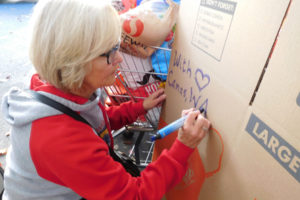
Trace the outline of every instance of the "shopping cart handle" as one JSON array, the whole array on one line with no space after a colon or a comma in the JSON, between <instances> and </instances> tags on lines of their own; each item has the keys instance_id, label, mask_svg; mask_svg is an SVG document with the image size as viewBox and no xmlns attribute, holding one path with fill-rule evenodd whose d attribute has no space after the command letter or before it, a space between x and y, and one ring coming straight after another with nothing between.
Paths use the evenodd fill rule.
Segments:
<instances>
[{"instance_id":1,"label":"shopping cart handle","mask_svg":"<svg viewBox=\"0 0 300 200\"><path fill-rule=\"evenodd\" d=\"M159 130L157 132L154 136L151 137L151 141L154 141L158 139L161 139L173 132L177 130L181 127L182 127L184 123L188 116L189 115L186 115L178 119L170 124ZM206 113L204 109L202 109L201 108L200 113Z\"/></svg>"}]
</instances>

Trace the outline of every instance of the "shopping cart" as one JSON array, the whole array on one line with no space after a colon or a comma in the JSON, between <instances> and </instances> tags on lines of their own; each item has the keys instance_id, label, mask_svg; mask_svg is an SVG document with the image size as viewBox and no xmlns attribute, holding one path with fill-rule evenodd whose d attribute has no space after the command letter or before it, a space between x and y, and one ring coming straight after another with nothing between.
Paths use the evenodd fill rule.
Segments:
<instances>
[{"instance_id":1,"label":"shopping cart","mask_svg":"<svg viewBox=\"0 0 300 200\"><path fill-rule=\"evenodd\" d=\"M105 90L108 96L110 102L107 104L118 105L129 100L136 102L145 98L164 85L167 75L167 69L169 65L169 61L171 52L171 49L156 47L149 47L153 48L154 52L151 57L144 58L128 54L128 53L121 52L124 61L120 64L119 69L116 73L116 82L111 86L106 87ZM151 161L154 142L150 140L151 136L155 134L160 116L161 107L155 107L147 112L147 114L138 118L137 121L130 125L128 125L113 133L113 137L117 137L121 133L128 137L132 137L133 135L137 135L136 139L134 144L128 152L123 152L134 159L137 165L142 168L148 165ZM153 69L155 65L155 70Z\"/></svg>"}]
</instances>

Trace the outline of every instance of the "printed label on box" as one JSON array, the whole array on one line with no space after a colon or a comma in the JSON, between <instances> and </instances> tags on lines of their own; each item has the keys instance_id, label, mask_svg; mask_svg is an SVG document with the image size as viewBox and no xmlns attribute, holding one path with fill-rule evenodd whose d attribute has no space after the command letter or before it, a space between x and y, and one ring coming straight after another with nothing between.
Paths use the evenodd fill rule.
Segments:
<instances>
[{"instance_id":1,"label":"printed label on box","mask_svg":"<svg viewBox=\"0 0 300 200\"><path fill-rule=\"evenodd\" d=\"M268 152L300 183L300 153L292 146L280 136L265 123L255 115L252 113L249 119L248 123L246 127L246 131Z\"/></svg>"},{"instance_id":2,"label":"printed label on box","mask_svg":"<svg viewBox=\"0 0 300 200\"><path fill-rule=\"evenodd\" d=\"M201 0L198 12L198 14L194 29L192 40L192 44L217 60L220 61L222 56L226 41L230 28L233 16L236 8L236 4L235 2L219 0Z\"/></svg>"}]
</instances>

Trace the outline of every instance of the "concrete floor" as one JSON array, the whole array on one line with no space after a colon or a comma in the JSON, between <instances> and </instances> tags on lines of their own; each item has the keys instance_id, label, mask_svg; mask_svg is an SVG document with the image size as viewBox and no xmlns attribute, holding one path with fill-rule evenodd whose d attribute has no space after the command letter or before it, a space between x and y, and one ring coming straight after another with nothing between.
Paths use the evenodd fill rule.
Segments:
<instances>
[{"instance_id":1,"label":"concrete floor","mask_svg":"<svg viewBox=\"0 0 300 200\"><path fill-rule=\"evenodd\" d=\"M28 2L31 3L36 2L39 0L0 0L0 3L17 3Z\"/></svg>"},{"instance_id":2,"label":"concrete floor","mask_svg":"<svg viewBox=\"0 0 300 200\"><path fill-rule=\"evenodd\" d=\"M26 87L28 85L31 74L34 72L32 65L30 63L28 56L28 41L29 36L28 27L28 23L31 11L34 4L30 3L20 3L16 4L0 4L0 100L6 91L7 92L11 87L16 86L22 88ZM9 138L6 134L9 132L10 128L8 124L4 121L2 117L2 113L0 111L0 149L6 149L9 145ZM0 161L5 167L5 156L0 156Z\"/></svg>"}]
</instances>

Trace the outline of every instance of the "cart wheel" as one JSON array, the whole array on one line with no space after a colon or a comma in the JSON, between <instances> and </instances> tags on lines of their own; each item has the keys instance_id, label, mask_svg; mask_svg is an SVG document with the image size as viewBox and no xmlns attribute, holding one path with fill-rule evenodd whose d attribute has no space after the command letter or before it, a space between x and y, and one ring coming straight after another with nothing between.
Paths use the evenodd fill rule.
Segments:
<instances>
[{"instance_id":1,"label":"cart wheel","mask_svg":"<svg viewBox=\"0 0 300 200\"><path fill-rule=\"evenodd\" d=\"M133 137L134 133L134 132L126 130L123 134L123 138L124 137L127 139L131 139Z\"/></svg>"}]
</instances>

